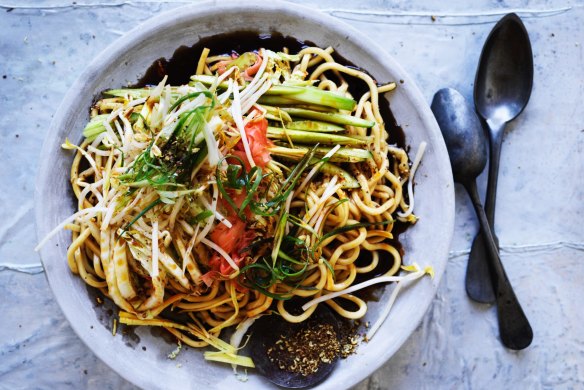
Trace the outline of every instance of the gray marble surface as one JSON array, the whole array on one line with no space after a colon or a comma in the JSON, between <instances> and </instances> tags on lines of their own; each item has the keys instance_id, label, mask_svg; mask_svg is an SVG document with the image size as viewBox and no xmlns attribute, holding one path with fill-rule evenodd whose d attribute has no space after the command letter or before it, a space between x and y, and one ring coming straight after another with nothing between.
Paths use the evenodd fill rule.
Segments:
<instances>
[{"instance_id":1,"label":"gray marble surface","mask_svg":"<svg viewBox=\"0 0 584 390\"><path fill-rule=\"evenodd\" d=\"M502 247L502 260L533 327L536 339L528 349L517 353L505 349L499 344L495 308L470 302L464 293L464 276L470 244L478 226L465 193L457 187L456 226L448 266L437 295L424 320L398 353L356 389L480 389L485 388L584 389L584 272L584 169L584 3L580 1L511 0L503 1L490 0L433 2L424 0L368 1L328 0L317 2L298 0L302 4L314 6L354 26L378 41L410 72L429 102L437 89L447 86L456 87L470 100L477 62L484 40L496 21L509 11L521 15L532 39L535 68L534 92L525 113L508 127L504 140L497 206L497 231ZM52 297L34 247L33 191L41 144L52 115L68 88L92 58L120 35L159 12L181 6L184 2L121 1L0 0L0 389L91 389L134 389L90 352L72 331ZM484 175L479 188L484 191Z\"/></svg>"}]
</instances>

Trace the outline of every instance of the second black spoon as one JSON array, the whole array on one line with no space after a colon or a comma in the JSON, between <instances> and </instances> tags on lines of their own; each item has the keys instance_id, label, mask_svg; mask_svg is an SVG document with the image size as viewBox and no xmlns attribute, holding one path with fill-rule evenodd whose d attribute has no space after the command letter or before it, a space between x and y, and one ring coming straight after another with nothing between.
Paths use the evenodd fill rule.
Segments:
<instances>
[{"instance_id":1,"label":"second black spoon","mask_svg":"<svg viewBox=\"0 0 584 390\"><path fill-rule=\"evenodd\" d=\"M505 126L520 114L527 104L531 94L534 72L532 50L528 34L520 18L514 14L508 14L498 22L489 35L482 51L476 76L474 90L474 100L477 111L483 118L488 129L491 148L485 211L496 242L494 223L496 191L502 142ZM487 254L482 234L480 232L474 240L469 257L466 278L466 288L468 296L477 302L488 303L494 302L495 298L488 272L487 260L485 258Z\"/></svg>"}]
</instances>

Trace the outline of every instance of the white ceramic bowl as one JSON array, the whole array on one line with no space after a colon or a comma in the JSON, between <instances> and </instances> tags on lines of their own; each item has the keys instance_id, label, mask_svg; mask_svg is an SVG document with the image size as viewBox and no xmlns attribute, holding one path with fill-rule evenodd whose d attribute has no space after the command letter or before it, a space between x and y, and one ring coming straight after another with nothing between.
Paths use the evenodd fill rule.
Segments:
<instances>
[{"instance_id":1,"label":"white ceramic bowl","mask_svg":"<svg viewBox=\"0 0 584 390\"><path fill-rule=\"evenodd\" d=\"M381 81L404 80L388 97L395 117L406 133L406 143L415 151L422 140L429 144L416 177L416 212L421 221L400 237L406 253L405 261L434 266L435 279L424 278L401 293L389 317L371 342L360 345L357 353L340 362L336 370L316 388L321 389L347 388L365 379L392 356L418 325L432 300L445 267L453 230L454 212L454 197L452 177L446 149L438 127L429 107L413 81L397 63L384 50L361 33L337 19L298 5L274 1L266 2L241 1L228 3L212 2L178 8L154 18L121 37L96 58L69 91L54 118L43 147L35 197L37 229L38 238L42 238L55 226L75 211L72 193L69 184L69 171L72 155L59 147L65 138L78 140L89 115L88 108L100 91L135 83L154 60L163 57L169 58L180 45L191 46L202 37L239 30L259 30L262 34L274 31L303 40L312 41L321 47L332 46L347 59L370 72L376 79ZM138 328L133 335L112 335L106 324L111 323L111 318L99 308L81 279L70 272L66 260L66 249L70 242L70 234L64 230L41 249L41 256L48 280L58 302L74 330L97 356L130 382L147 389L229 388L248 389L275 387L252 371L248 382L237 381L230 366L205 362L200 351L191 349L182 352L175 361L166 357L175 348L160 337L155 337L149 328ZM374 321L381 305L372 301L366 320ZM388 288L381 299L387 299L389 292Z\"/></svg>"}]
</instances>

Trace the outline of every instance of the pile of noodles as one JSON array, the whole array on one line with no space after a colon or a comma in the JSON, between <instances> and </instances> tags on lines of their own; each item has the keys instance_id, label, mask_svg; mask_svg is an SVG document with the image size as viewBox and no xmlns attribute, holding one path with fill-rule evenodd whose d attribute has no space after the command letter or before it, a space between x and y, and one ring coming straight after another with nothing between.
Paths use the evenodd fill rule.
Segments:
<instances>
[{"instance_id":1,"label":"pile of noodles","mask_svg":"<svg viewBox=\"0 0 584 390\"><path fill-rule=\"evenodd\" d=\"M72 243L66 252L70 270L115 302L120 309L120 322L132 325L162 326L184 343L194 347L213 346L233 356L236 352L219 339L222 330L273 310L290 323L307 320L319 304L327 304L341 316L350 319L363 318L368 304L354 294L358 274L376 275L376 268L387 271L366 285L400 279L397 275L402 266L400 252L391 244L394 222L415 223L413 212L412 176L419 160L412 164L403 148L390 144L379 109L379 95L395 88L394 82L380 87L367 73L334 62L331 48L308 47L297 53L273 53L261 48L256 55L260 63L255 75L224 64L234 59L229 56L210 56L206 49L198 62L197 75L218 76L214 85L191 84L171 87L163 82L143 97L131 93L99 100L92 109L92 121L105 129L99 135L85 139L78 147L66 141L64 147L76 151L71 168L71 184L78 202L78 212L63 224L72 232ZM369 151L372 157L362 161L342 165L359 184L348 189L343 177L319 170L321 163L311 164L299 176L277 214L257 217L248 211L244 218L246 231L238 238L252 249L228 253L213 238L215 229L221 229L227 234L234 224L218 182L228 163L235 162L249 171L255 165L255 175L264 175L255 195L267 199L279 193L297 162L261 151L262 161L254 161L247 126L267 119L285 124L280 114L257 102L273 84L290 82L312 86L358 101L353 111L335 111L375 123L371 128L345 125L344 134L369 140L361 149ZM189 174L186 184L163 188L146 180L131 183L124 179L144 157L160 157L163 153L156 145L156 141L170 124L176 123L178 111L198 99L192 106L213 103L216 116L205 125L205 144L209 153ZM265 277L272 264L275 241L292 232L309 249L286 269L290 277L275 278L260 287L246 278L254 272ZM210 91L210 95L196 95L169 111L172 99L202 90ZM366 83L368 90L363 96L350 96L349 83ZM292 313L287 307L291 298L303 298L304 311ZM285 137L267 144L266 149L279 143L294 149L296 143ZM163 314L171 310L183 314L184 322L171 321ZM328 159L343 148L332 143ZM356 262L365 252L369 252L370 263ZM409 277L425 273L414 268ZM282 213L292 217L282 222ZM228 86L219 91L219 82ZM259 269L252 264L268 264ZM229 361L216 355L214 360Z\"/></svg>"}]
</instances>

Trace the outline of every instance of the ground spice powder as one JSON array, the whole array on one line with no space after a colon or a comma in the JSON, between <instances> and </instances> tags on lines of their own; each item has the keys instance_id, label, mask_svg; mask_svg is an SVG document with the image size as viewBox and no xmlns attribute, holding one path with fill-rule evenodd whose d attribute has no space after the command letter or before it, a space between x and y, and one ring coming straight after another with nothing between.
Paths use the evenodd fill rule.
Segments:
<instances>
[{"instance_id":1,"label":"ground spice powder","mask_svg":"<svg viewBox=\"0 0 584 390\"><path fill-rule=\"evenodd\" d=\"M287 371L297 373L306 376L316 373L322 364L331 364L341 353L341 345L334 327L330 324L317 324L308 322L307 326L302 327L299 331L292 333L282 334L276 341L267 351L268 358L281 369Z\"/></svg>"}]
</instances>

